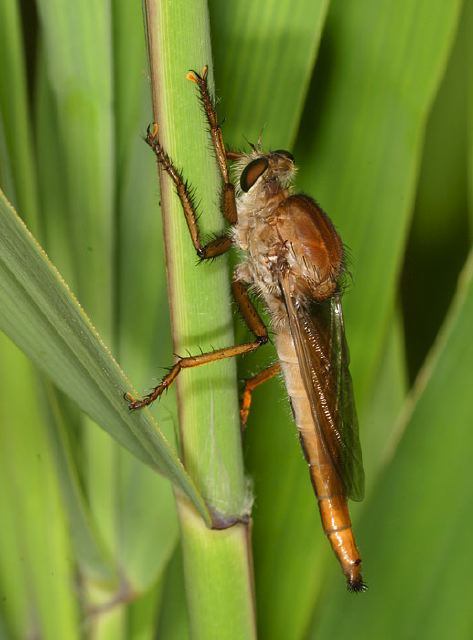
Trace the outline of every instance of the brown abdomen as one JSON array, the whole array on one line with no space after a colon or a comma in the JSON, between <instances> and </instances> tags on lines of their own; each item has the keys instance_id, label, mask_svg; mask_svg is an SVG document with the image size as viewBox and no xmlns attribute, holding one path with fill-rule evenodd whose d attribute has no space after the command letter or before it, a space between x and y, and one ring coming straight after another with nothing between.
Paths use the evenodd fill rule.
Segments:
<instances>
[{"instance_id":1,"label":"brown abdomen","mask_svg":"<svg viewBox=\"0 0 473 640\"><path fill-rule=\"evenodd\" d=\"M293 341L289 333L277 334L276 345L280 361L305 457L309 466L311 480L318 502L323 528L339 561L347 580L348 588L353 591L361 591L365 589L361 574L361 557L355 542L346 498L342 484L318 436L313 420L310 404L305 390Z\"/></svg>"}]
</instances>

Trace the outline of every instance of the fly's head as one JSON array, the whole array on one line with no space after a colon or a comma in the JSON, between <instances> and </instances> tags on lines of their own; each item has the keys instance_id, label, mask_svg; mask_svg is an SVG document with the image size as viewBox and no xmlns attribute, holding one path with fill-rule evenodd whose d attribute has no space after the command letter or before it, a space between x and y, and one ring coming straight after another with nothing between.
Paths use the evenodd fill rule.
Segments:
<instances>
[{"instance_id":1,"label":"fly's head","mask_svg":"<svg viewBox=\"0 0 473 640\"><path fill-rule=\"evenodd\" d=\"M290 187L296 171L293 155L289 151L281 150L273 151L265 154L254 148L253 153L240 157L237 168L238 190L241 197L246 194L253 199L259 199L276 195Z\"/></svg>"}]
</instances>

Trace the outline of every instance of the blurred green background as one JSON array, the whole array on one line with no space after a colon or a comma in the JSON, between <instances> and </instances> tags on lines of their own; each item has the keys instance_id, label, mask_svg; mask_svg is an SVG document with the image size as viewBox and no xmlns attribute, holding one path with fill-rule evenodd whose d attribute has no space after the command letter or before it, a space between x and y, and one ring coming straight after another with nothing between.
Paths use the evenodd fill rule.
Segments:
<instances>
[{"instance_id":1,"label":"blurred green background","mask_svg":"<svg viewBox=\"0 0 473 640\"><path fill-rule=\"evenodd\" d=\"M369 591L358 597L346 593L344 581L321 530L317 509L282 384L274 380L258 391L242 445L255 496L253 545L259 637L266 639L359 638L471 638L473 634L470 529L473 524L473 486L470 461L473 454L473 303L471 246L473 211L473 0L260 0L208 1L218 108L228 146L239 150L262 134L265 147L293 149L299 168L297 188L314 196L331 216L347 246L352 282L343 299L367 479L367 497L351 509ZM172 359L155 162L141 137L152 118L141 6L138 2L41 0L31 3L3 0L0 6L0 185L47 252L138 389L146 389ZM183 639L189 636L175 506L169 486L81 416L75 406L43 379L3 334L0 344L0 638L144 638ZM152 409L170 440L175 441L175 410L173 392ZM270 348L240 364L241 377L255 372L275 355Z\"/></svg>"}]
</instances>

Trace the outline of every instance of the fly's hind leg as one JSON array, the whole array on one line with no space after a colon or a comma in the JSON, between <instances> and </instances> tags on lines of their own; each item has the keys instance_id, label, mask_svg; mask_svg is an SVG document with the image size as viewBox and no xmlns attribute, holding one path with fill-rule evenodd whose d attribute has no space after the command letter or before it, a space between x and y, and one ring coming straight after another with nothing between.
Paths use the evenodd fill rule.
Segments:
<instances>
[{"instance_id":1,"label":"fly's hind leg","mask_svg":"<svg viewBox=\"0 0 473 640\"><path fill-rule=\"evenodd\" d=\"M246 287L240 282L235 280L232 284L232 290L238 306L249 328L255 336L254 341L239 345L231 346L200 354L196 356L180 357L167 374L155 388L147 395L140 399L136 399L129 393L124 394L130 410L136 410L149 405L162 395L167 388L171 385L182 370L199 366L223 359L237 356L252 352L268 341L268 333L266 328L250 299Z\"/></svg>"},{"instance_id":2,"label":"fly's hind leg","mask_svg":"<svg viewBox=\"0 0 473 640\"><path fill-rule=\"evenodd\" d=\"M240 417L242 428L243 430L246 426L252 401L252 394L255 389L262 384L280 373L281 369L280 363L278 362L264 369L254 376L246 380L242 396L240 411Z\"/></svg>"},{"instance_id":3,"label":"fly's hind leg","mask_svg":"<svg viewBox=\"0 0 473 640\"><path fill-rule=\"evenodd\" d=\"M267 330L263 322L249 296L247 288L238 280L234 280L232 284L232 292L245 322L254 335L259 336L265 336L268 340L268 335ZM265 369L255 376L246 381L241 401L240 414L242 429L246 426L252 399L252 392L256 387L278 374L280 370L280 363L276 363Z\"/></svg>"}]
</instances>

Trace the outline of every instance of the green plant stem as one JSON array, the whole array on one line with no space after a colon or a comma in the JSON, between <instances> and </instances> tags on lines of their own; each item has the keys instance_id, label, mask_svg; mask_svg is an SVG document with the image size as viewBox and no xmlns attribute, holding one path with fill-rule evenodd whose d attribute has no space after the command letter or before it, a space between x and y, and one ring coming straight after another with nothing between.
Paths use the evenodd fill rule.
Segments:
<instances>
[{"instance_id":1,"label":"green plant stem","mask_svg":"<svg viewBox=\"0 0 473 640\"><path fill-rule=\"evenodd\" d=\"M223 530L209 530L201 518L186 499L178 500L178 509L180 518L188 608L193 639L200 640L244 640L256 637L252 582L252 564L249 527L242 523Z\"/></svg>"},{"instance_id":2,"label":"green plant stem","mask_svg":"<svg viewBox=\"0 0 473 640\"><path fill-rule=\"evenodd\" d=\"M181 455L186 468L203 495L215 522L224 523L230 528L218 531L207 528L201 519L179 499L187 598L190 606L190 627L194 638L249 638L255 634L251 556L247 524L241 523L247 515L249 504L242 460L235 363L229 360L186 371L177 380ZM222 216L217 207L219 188L217 168L209 148L209 139L195 88L185 77L189 69L201 70L207 63L212 78L209 25L206 2L199 0L190 5L182 0L170 2L148 0L145 5L155 121L159 123L161 142L177 166L183 168L185 178L198 189L201 235L222 229ZM161 174L161 191L174 353L197 353L233 343L231 307L229 295L228 268L225 258L196 267L196 259L179 201L167 175ZM241 610L235 604L245 602ZM216 625L217 618L224 626Z\"/></svg>"}]
</instances>

